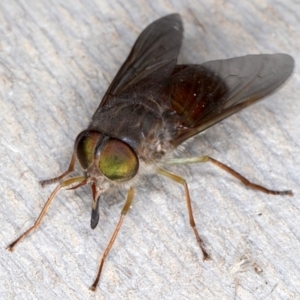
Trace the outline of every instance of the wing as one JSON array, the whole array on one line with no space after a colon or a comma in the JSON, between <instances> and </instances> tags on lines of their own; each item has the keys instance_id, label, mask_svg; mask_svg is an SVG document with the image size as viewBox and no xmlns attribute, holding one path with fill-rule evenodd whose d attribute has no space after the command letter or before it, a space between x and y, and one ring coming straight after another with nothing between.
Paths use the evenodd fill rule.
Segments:
<instances>
[{"instance_id":1,"label":"wing","mask_svg":"<svg viewBox=\"0 0 300 300\"><path fill-rule=\"evenodd\" d=\"M294 61L291 56L284 54L278 54L266 55L250 55L224 60L219 60L207 62L201 65L177 65L167 83L164 94L171 102L172 110L176 112L179 117L179 124L177 134L172 143L176 146L192 136L204 130L225 118L271 93L283 83L289 76L292 72L294 65Z\"/></svg>"},{"instance_id":2,"label":"wing","mask_svg":"<svg viewBox=\"0 0 300 300\"><path fill-rule=\"evenodd\" d=\"M175 67L182 40L183 32L183 27L181 18L179 14L171 14L159 19L148 26L140 35L134 45L128 57L118 72L108 89L100 104L99 108L105 105L116 96L126 92L130 86L135 85L142 80L144 80L155 73L155 80L162 80L170 75Z\"/></svg>"}]
</instances>

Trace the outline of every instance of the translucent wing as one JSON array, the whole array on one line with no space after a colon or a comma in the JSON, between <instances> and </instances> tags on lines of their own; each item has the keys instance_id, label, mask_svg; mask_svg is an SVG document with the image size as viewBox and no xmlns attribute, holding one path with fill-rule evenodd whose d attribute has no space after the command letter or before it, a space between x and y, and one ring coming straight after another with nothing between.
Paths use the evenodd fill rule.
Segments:
<instances>
[{"instance_id":1,"label":"translucent wing","mask_svg":"<svg viewBox=\"0 0 300 300\"><path fill-rule=\"evenodd\" d=\"M162 80L171 74L176 64L182 40L183 32L182 20L179 14L171 14L159 19L151 24L140 34L129 55L112 82L100 104L99 108L107 104L114 97L126 92L129 87L150 76L155 72L155 80Z\"/></svg>"},{"instance_id":2,"label":"translucent wing","mask_svg":"<svg viewBox=\"0 0 300 300\"><path fill-rule=\"evenodd\" d=\"M278 54L266 55L250 55L224 60L219 60L207 62L201 65L177 65L167 83L167 87L164 92L164 96L170 98L172 109L180 118L180 125L178 128L177 137L172 141L175 146L192 136L204 130L225 118L267 95L271 93L283 83L288 78L292 71L294 66L294 61L291 56L284 54Z\"/></svg>"}]
</instances>

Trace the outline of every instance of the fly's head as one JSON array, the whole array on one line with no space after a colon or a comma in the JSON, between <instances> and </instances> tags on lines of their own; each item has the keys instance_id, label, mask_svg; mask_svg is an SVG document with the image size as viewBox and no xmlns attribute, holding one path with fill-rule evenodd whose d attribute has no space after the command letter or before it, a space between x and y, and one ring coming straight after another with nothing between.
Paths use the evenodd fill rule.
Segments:
<instances>
[{"instance_id":1,"label":"fly's head","mask_svg":"<svg viewBox=\"0 0 300 300\"><path fill-rule=\"evenodd\" d=\"M137 174L139 167L139 160L134 150L126 143L118 139L106 136L97 131L91 130L85 130L78 135L75 142L75 148L74 150L79 163L85 172L86 174L86 179L84 184L88 182L91 186L93 199L92 205L91 226L94 229L97 225L99 218L99 203L100 195L105 191L109 189L111 183L120 183L128 181L133 178Z\"/></svg>"}]
</instances>

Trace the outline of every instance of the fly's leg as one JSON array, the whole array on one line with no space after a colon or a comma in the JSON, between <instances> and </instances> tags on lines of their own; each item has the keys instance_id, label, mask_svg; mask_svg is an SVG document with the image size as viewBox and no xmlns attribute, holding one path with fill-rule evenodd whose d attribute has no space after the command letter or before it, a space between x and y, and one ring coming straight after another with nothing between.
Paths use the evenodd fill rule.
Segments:
<instances>
[{"instance_id":1,"label":"fly's leg","mask_svg":"<svg viewBox=\"0 0 300 300\"><path fill-rule=\"evenodd\" d=\"M292 196L293 194L291 190L281 191L279 191L271 190L260 185L251 182L239 173L234 170L226 165L211 157L207 156L199 156L199 157L176 159L171 159L166 162L168 164L184 164L193 163L206 162L210 162L224 170L236 178L240 181L246 186L251 188L268 194L277 195L285 195Z\"/></svg>"},{"instance_id":2,"label":"fly's leg","mask_svg":"<svg viewBox=\"0 0 300 300\"><path fill-rule=\"evenodd\" d=\"M81 185L85 184L87 178L83 177L75 177L66 180L59 184L52 193L43 208L39 216L32 227L31 227L25 232L17 239L8 246L7 248L9 251L13 251L15 246L28 235L33 231L38 228L49 207L56 195L59 190L70 185L72 185L75 183L81 183Z\"/></svg>"},{"instance_id":3,"label":"fly's leg","mask_svg":"<svg viewBox=\"0 0 300 300\"><path fill-rule=\"evenodd\" d=\"M73 153L70 164L69 165L68 169L64 173L57 177L51 179L45 180L40 181L40 185L41 184L43 188L45 185L52 184L61 180L62 179L74 170L75 163L76 159L75 153Z\"/></svg>"},{"instance_id":4,"label":"fly's leg","mask_svg":"<svg viewBox=\"0 0 300 300\"><path fill-rule=\"evenodd\" d=\"M189 218L190 224L193 230L198 244L203 254L203 260L207 260L210 259L209 255L205 249L203 241L200 237L199 233L198 233L194 219L191 203L188 187L185 179L177 175L167 171L163 169L158 169L157 173L171 179L180 184L183 185L185 191L185 195L188 211Z\"/></svg>"},{"instance_id":5,"label":"fly's leg","mask_svg":"<svg viewBox=\"0 0 300 300\"><path fill-rule=\"evenodd\" d=\"M134 194L134 189L130 188L128 192L126 201L121 213L120 218L112 236L103 254L102 255L98 271L96 278L94 282L90 288L90 290L95 291L99 281L103 267L106 258L109 253L118 234L124 219L124 218L128 211L132 203Z\"/></svg>"}]
</instances>

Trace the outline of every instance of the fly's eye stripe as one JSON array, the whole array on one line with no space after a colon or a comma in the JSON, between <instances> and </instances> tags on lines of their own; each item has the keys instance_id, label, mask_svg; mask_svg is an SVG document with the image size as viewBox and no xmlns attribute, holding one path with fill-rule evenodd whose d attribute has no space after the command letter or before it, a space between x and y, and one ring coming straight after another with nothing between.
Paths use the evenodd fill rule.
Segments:
<instances>
[{"instance_id":1,"label":"fly's eye stripe","mask_svg":"<svg viewBox=\"0 0 300 300\"><path fill-rule=\"evenodd\" d=\"M113 181L121 182L126 181L134 177L138 170L139 166L139 162L136 154L130 146L123 142L119 140L115 139L110 139L107 143L102 150L100 157L99 164L99 168L103 175L109 179Z\"/></svg>"},{"instance_id":2,"label":"fly's eye stripe","mask_svg":"<svg viewBox=\"0 0 300 300\"><path fill-rule=\"evenodd\" d=\"M77 142L76 151L79 162L83 169L87 169L89 167L93 160L95 147L98 142L102 137L102 136L99 132L93 131L88 131L83 133L83 136L79 136L79 140Z\"/></svg>"}]
</instances>

